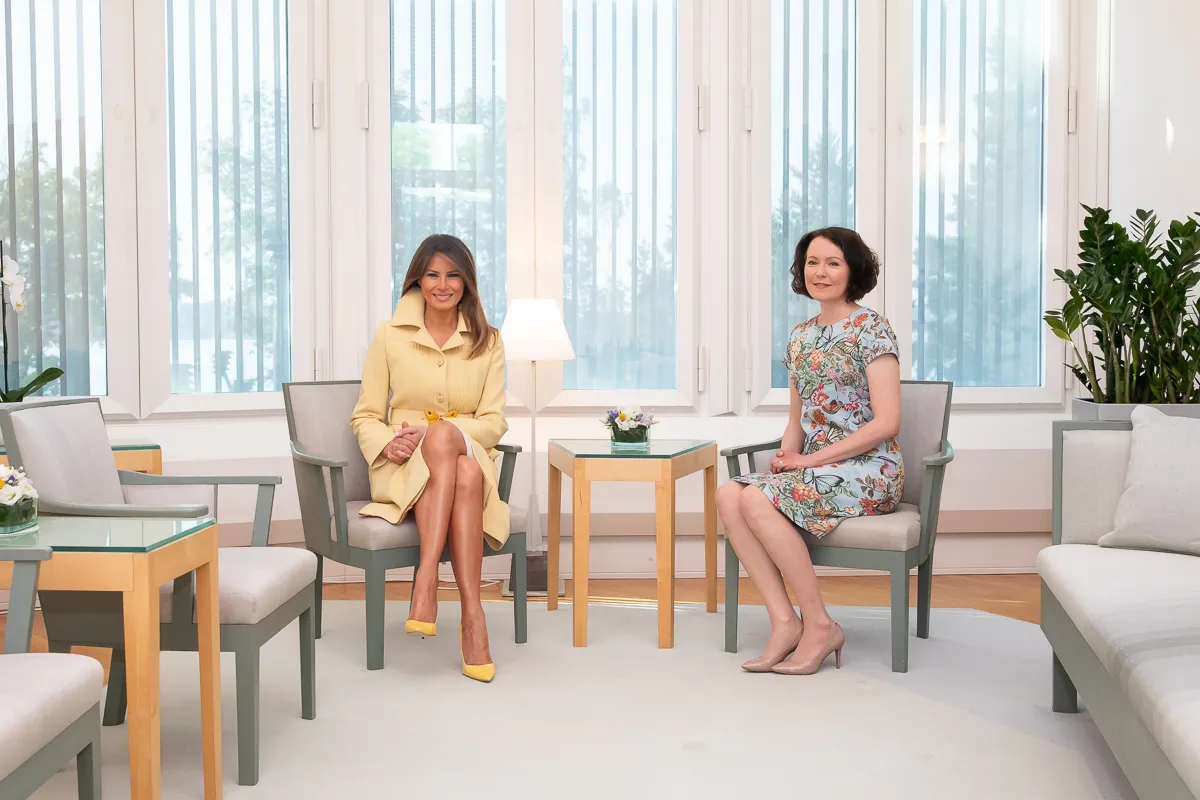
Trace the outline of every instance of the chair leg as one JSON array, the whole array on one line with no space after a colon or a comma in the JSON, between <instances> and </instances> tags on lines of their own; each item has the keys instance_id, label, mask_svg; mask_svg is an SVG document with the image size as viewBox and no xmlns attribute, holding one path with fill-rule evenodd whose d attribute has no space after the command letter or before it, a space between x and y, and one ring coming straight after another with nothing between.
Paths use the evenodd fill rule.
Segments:
<instances>
[{"instance_id":1,"label":"chair leg","mask_svg":"<svg viewBox=\"0 0 1200 800\"><path fill-rule=\"evenodd\" d=\"M315 719L315 607L310 607L301 613L299 620L299 636L302 706L302 718L308 720ZM313 588L319 593L319 585Z\"/></svg>"},{"instance_id":2,"label":"chair leg","mask_svg":"<svg viewBox=\"0 0 1200 800\"><path fill-rule=\"evenodd\" d=\"M929 628L931 601L932 577L932 567L933 557L931 552L925 562L918 566L917 599L917 637L924 639L929 638Z\"/></svg>"},{"instance_id":3,"label":"chair leg","mask_svg":"<svg viewBox=\"0 0 1200 800\"><path fill-rule=\"evenodd\" d=\"M256 645L237 650L235 656L238 765L238 785L248 786L255 785L259 782L259 706L260 670L260 652Z\"/></svg>"},{"instance_id":4,"label":"chair leg","mask_svg":"<svg viewBox=\"0 0 1200 800\"><path fill-rule=\"evenodd\" d=\"M1054 712L1063 713L1078 713L1078 695L1077 690L1058 657L1054 653L1052 664L1052 708Z\"/></svg>"},{"instance_id":5,"label":"chair leg","mask_svg":"<svg viewBox=\"0 0 1200 800\"><path fill-rule=\"evenodd\" d=\"M324 557L316 554L317 564L315 583L314 614L315 638L320 639L322 635L322 614L323 592L323 565Z\"/></svg>"},{"instance_id":6,"label":"chair leg","mask_svg":"<svg viewBox=\"0 0 1200 800\"><path fill-rule=\"evenodd\" d=\"M384 623L385 601L385 572L381 567L369 566L366 570L366 626L367 666L368 670L377 670L384 668Z\"/></svg>"},{"instance_id":7,"label":"chair leg","mask_svg":"<svg viewBox=\"0 0 1200 800\"><path fill-rule=\"evenodd\" d=\"M910 595L908 569L902 564L891 570L891 616L892 638L892 671L901 673L908 672L909 603Z\"/></svg>"},{"instance_id":8,"label":"chair leg","mask_svg":"<svg viewBox=\"0 0 1200 800\"><path fill-rule=\"evenodd\" d=\"M77 754L77 784L79 800L101 800L101 777L97 756L99 737L99 729L97 729L95 739Z\"/></svg>"},{"instance_id":9,"label":"chair leg","mask_svg":"<svg viewBox=\"0 0 1200 800\"><path fill-rule=\"evenodd\" d=\"M725 556L725 652L736 653L738 649L739 560L730 541L726 539Z\"/></svg>"},{"instance_id":10,"label":"chair leg","mask_svg":"<svg viewBox=\"0 0 1200 800\"><path fill-rule=\"evenodd\" d=\"M513 555L513 592L515 639L516 643L527 643L527 557L524 544Z\"/></svg>"},{"instance_id":11,"label":"chair leg","mask_svg":"<svg viewBox=\"0 0 1200 800\"><path fill-rule=\"evenodd\" d=\"M102 724L107 727L120 726L124 721L126 716L127 700L126 667L125 650L114 648L112 651L107 689Z\"/></svg>"}]
</instances>

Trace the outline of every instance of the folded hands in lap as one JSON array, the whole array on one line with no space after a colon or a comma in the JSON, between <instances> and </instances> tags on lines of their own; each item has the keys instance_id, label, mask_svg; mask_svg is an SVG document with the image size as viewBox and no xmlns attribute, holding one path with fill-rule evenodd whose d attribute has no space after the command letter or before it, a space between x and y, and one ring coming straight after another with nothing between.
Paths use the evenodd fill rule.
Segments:
<instances>
[{"instance_id":1,"label":"folded hands in lap","mask_svg":"<svg viewBox=\"0 0 1200 800\"><path fill-rule=\"evenodd\" d=\"M426 431L424 426L409 426L408 422L403 422L400 429L396 431L393 438L383 451L384 457L396 464L402 464L406 463L418 446Z\"/></svg>"}]
</instances>

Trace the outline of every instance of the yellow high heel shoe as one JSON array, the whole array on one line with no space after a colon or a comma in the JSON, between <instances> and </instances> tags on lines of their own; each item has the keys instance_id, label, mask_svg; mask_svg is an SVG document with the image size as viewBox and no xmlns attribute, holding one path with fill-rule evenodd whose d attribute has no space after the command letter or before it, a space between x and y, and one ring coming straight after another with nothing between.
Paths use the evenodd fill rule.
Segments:
<instances>
[{"instance_id":1,"label":"yellow high heel shoe","mask_svg":"<svg viewBox=\"0 0 1200 800\"><path fill-rule=\"evenodd\" d=\"M405 625L405 630L407 634L418 634L425 637L432 637L436 636L436 622L424 622L411 619L407 619Z\"/></svg>"},{"instance_id":2,"label":"yellow high heel shoe","mask_svg":"<svg viewBox=\"0 0 1200 800\"><path fill-rule=\"evenodd\" d=\"M485 664L475 665L470 665L465 662L465 656L462 655L462 628L460 624L459 630L460 648L460 657L462 660L462 672L465 676L474 680L487 683L492 681L495 675L495 667L494 662L489 662Z\"/></svg>"}]
</instances>

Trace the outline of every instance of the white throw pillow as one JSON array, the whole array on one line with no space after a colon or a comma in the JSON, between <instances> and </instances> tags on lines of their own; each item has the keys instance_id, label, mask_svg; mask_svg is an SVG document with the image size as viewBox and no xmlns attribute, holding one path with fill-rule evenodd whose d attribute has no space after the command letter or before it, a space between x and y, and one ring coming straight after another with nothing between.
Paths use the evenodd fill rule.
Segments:
<instances>
[{"instance_id":1,"label":"white throw pillow","mask_svg":"<svg viewBox=\"0 0 1200 800\"><path fill-rule=\"evenodd\" d=\"M1200 555L1200 419L1171 416L1149 406L1137 406L1132 413L1133 430L1124 490L1118 502L1114 517L1114 529L1097 540L1100 546L1155 550Z\"/></svg>"}]
</instances>

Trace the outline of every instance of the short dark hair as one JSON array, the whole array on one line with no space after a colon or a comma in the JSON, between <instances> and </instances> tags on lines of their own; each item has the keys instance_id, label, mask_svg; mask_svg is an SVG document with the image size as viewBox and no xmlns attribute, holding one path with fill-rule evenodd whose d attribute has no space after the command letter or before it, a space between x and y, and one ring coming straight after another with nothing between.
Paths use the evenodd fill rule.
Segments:
<instances>
[{"instance_id":1,"label":"short dark hair","mask_svg":"<svg viewBox=\"0 0 1200 800\"><path fill-rule=\"evenodd\" d=\"M826 239L841 249L850 272L846 293L846 301L857 302L876 287L880 270L879 260L857 232L847 228L833 226L811 231L801 238L796 248L791 268L792 290L799 295L810 296L804 281L804 267L809 246L817 238Z\"/></svg>"}]
</instances>

